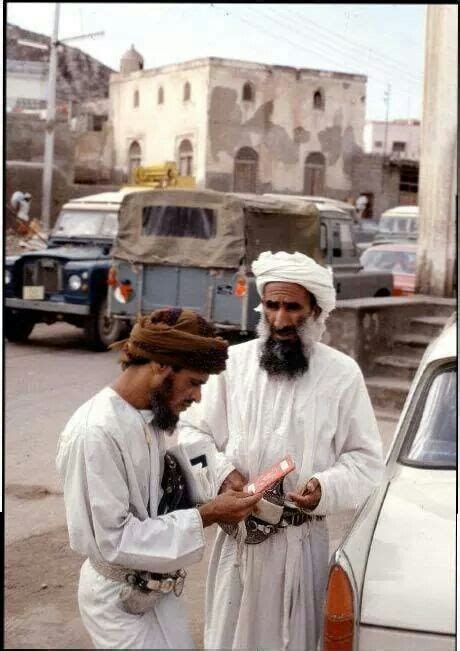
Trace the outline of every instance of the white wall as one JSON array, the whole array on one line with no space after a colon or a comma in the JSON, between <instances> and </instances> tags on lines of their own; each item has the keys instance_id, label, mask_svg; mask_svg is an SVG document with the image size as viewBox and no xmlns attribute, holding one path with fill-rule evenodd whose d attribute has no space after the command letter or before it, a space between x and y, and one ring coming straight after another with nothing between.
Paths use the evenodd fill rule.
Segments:
<instances>
[{"instance_id":1,"label":"white wall","mask_svg":"<svg viewBox=\"0 0 460 651\"><path fill-rule=\"evenodd\" d=\"M18 98L43 101L47 99L47 80L44 76L32 74L27 74L12 72L8 72L6 76L7 104L7 110L11 110L14 106Z\"/></svg>"},{"instance_id":2,"label":"white wall","mask_svg":"<svg viewBox=\"0 0 460 651\"><path fill-rule=\"evenodd\" d=\"M400 156L409 160L420 160L420 130L421 128L419 124L399 124L395 122L389 122L387 129L385 155L393 155L393 142L406 142L406 151ZM364 148L366 153L384 154L385 132L385 122L377 121L367 122L364 129ZM376 142L382 143L380 147L376 146Z\"/></svg>"},{"instance_id":3,"label":"white wall","mask_svg":"<svg viewBox=\"0 0 460 651\"><path fill-rule=\"evenodd\" d=\"M178 161L178 146L185 137L193 144L193 172L198 184L203 184L205 176L206 102L209 71L206 62L198 61L192 66L182 70L180 66L166 66L157 70L135 72L128 75L118 74L112 75L110 86L111 114L114 130L115 166L126 173L128 169L128 155L130 144L136 140L142 148L142 165L148 165L170 160ZM191 100L183 102L183 86L188 81L191 85ZM164 91L164 104L158 104L158 90L161 85ZM139 90L139 104L137 108L132 105L135 90Z\"/></svg>"}]
</instances>

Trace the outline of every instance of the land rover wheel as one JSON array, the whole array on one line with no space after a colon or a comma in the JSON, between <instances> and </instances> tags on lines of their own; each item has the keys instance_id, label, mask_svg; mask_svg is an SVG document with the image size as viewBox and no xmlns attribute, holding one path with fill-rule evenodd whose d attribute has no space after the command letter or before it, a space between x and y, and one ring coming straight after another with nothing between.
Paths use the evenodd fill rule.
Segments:
<instances>
[{"instance_id":1,"label":"land rover wheel","mask_svg":"<svg viewBox=\"0 0 460 651\"><path fill-rule=\"evenodd\" d=\"M11 342L23 342L27 340L34 328L35 322L25 315L16 314L6 309L4 327L5 337Z\"/></svg>"},{"instance_id":2,"label":"land rover wheel","mask_svg":"<svg viewBox=\"0 0 460 651\"><path fill-rule=\"evenodd\" d=\"M104 299L99 305L95 313L87 322L85 328L85 334L91 347L96 350L106 350L113 343L122 338L123 334L123 322L112 317L107 317L107 299Z\"/></svg>"}]
</instances>

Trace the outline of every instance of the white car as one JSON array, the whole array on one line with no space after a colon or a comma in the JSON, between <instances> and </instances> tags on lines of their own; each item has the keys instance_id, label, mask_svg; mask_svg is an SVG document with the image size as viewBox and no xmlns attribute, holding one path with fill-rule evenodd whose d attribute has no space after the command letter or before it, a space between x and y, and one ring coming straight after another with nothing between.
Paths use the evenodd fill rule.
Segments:
<instances>
[{"instance_id":1,"label":"white car","mask_svg":"<svg viewBox=\"0 0 460 651\"><path fill-rule=\"evenodd\" d=\"M348 535L331 560L328 585L324 610L324 628L320 647L321 651L448 651L455 650L456 526L456 470L457 464L456 431L457 420L456 405L456 323L448 325L426 351L412 385L387 457L385 478L359 512Z\"/></svg>"}]
</instances>

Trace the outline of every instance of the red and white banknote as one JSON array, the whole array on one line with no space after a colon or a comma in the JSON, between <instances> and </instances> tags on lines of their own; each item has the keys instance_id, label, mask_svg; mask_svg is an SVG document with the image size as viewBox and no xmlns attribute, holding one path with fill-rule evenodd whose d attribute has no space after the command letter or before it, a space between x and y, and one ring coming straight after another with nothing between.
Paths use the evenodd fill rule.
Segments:
<instances>
[{"instance_id":1,"label":"red and white banknote","mask_svg":"<svg viewBox=\"0 0 460 651\"><path fill-rule=\"evenodd\" d=\"M295 464L293 460L289 455L275 464L249 483L243 488L249 493L253 494L266 491L274 485L279 480L295 469Z\"/></svg>"}]
</instances>

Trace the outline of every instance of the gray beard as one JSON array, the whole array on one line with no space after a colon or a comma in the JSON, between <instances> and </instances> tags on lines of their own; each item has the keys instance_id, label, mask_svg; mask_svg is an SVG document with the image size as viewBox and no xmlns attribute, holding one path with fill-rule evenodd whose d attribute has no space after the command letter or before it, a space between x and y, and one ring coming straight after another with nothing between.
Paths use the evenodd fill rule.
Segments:
<instances>
[{"instance_id":1,"label":"gray beard","mask_svg":"<svg viewBox=\"0 0 460 651\"><path fill-rule=\"evenodd\" d=\"M257 333L261 342L260 366L272 377L294 379L306 373L309 367L309 358L315 342L320 340L323 330L325 318L321 319L321 314L316 321L312 316L308 317L302 325L297 328L298 339L279 342L272 337L270 326L263 311L257 327Z\"/></svg>"}]
</instances>

